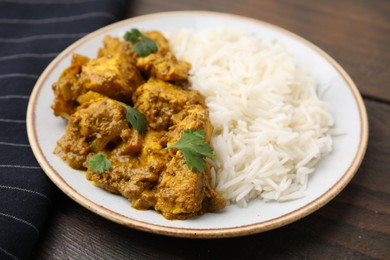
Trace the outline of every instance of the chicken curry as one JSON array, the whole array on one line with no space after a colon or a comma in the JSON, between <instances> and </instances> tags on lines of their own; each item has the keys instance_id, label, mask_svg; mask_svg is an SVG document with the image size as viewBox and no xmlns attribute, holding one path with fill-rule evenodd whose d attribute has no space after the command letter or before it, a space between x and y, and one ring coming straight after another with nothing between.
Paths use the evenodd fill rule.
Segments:
<instances>
[{"instance_id":1,"label":"chicken curry","mask_svg":"<svg viewBox=\"0 0 390 260\"><path fill-rule=\"evenodd\" d=\"M157 46L156 51L143 56L135 51L136 43L110 36L106 36L96 58L91 59L80 54L73 54L70 66L64 70L57 81L52 86L55 98L51 106L55 115L67 119L66 132L57 143L54 153L71 167L80 170L86 170L86 177L96 185L112 193L121 195L127 198L135 209L154 209L168 219L186 219L209 212L220 210L226 206L226 201L211 185L210 167L206 160L203 172L194 172L189 166L184 154L179 148L165 149L179 141L184 131L201 129L205 143L209 143L213 129L203 97L197 91L189 90L187 77L192 64L177 59L170 49L167 39L158 31L142 32L142 39L152 40ZM144 130L136 129L128 120L129 112L132 108L145 119L147 124ZM99 170L94 169L89 161L98 155L102 156L108 164Z\"/></svg>"}]
</instances>

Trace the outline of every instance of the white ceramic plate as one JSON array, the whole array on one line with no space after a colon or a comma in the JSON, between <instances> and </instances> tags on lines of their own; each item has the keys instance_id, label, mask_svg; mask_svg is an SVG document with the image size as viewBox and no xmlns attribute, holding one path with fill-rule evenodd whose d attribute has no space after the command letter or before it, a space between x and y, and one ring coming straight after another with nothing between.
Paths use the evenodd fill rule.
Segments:
<instances>
[{"instance_id":1,"label":"white ceramic plate","mask_svg":"<svg viewBox=\"0 0 390 260\"><path fill-rule=\"evenodd\" d=\"M337 195L349 182L357 170L363 158L366 149L368 136L368 127L366 111L358 90L348 75L331 57L314 45L294 34L278 27L256 20L227 14L207 12L169 12L142 16L122 21L103 28L90 34L73 44L60 54L47 68L38 80L31 96L28 109L27 122L29 139L34 153L42 168L53 182L70 197L83 206L96 213L115 222L137 229L161 234L186 237L209 238L238 236L261 232L282 226L297 220L317 210ZM50 107L53 97L51 86L58 78L60 74L70 63L72 53L76 52L91 57L96 57L97 50L102 44L103 37L108 34L117 36L122 32L134 27L143 30L165 30L181 27L192 28L198 30L213 26L226 26L242 28L252 31L262 37L281 40L295 56L299 63L311 68L312 73L320 85L330 86L322 98L331 104L331 111L334 116L336 127L345 130L345 135L334 138L334 150L330 155L322 159L315 173L311 176L306 197L294 201L265 203L261 201L252 202L246 209L230 206L218 213L209 213L193 219L182 221L178 220L170 221L153 211L140 211L133 209L125 198L111 194L91 184L82 172L73 170L52 153L57 140L64 134L66 122L54 116Z\"/></svg>"}]
</instances>

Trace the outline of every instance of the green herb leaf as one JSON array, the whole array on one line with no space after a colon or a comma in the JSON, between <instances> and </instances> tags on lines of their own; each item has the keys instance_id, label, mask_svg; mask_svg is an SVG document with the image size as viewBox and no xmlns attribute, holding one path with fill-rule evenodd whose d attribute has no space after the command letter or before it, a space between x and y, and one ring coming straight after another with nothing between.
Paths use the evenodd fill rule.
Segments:
<instances>
[{"instance_id":1,"label":"green herb leaf","mask_svg":"<svg viewBox=\"0 0 390 260\"><path fill-rule=\"evenodd\" d=\"M132 126L134 128L141 134L143 134L145 133L147 124L147 120L144 114L143 114L136 109L132 107L128 106L124 106L126 109L126 119Z\"/></svg>"},{"instance_id":2,"label":"green herb leaf","mask_svg":"<svg viewBox=\"0 0 390 260\"><path fill-rule=\"evenodd\" d=\"M214 158L216 157L213 149L209 146L205 140L205 135L204 130L200 129L193 130L186 129L182 133L180 138L178 142L173 145L167 147L163 150L175 148L179 149L183 154L186 160L187 165L189 169L196 173L205 171L205 166L206 164L205 157Z\"/></svg>"},{"instance_id":3,"label":"green herb leaf","mask_svg":"<svg viewBox=\"0 0 390 260\"><path fill-rule=\"evenodd\" d=\"M137 29L133 28L125 33L124 38L126 41L130 41L134 44L133 48L136 53L141 57L145 57L152 53L157 51L158 47L156 43L151 39L145 36Z\"/></svg>"},{"instance_id":4,"label":"green herb leaf","mask_svg":"<svg viewBox=\"0 0 390 260\"><path fill-rule=\"evenodd\" d=\"M137 52L138 55L142 57L145 57L152 53L157 51L158 48L155 42L151 39L143 36L141 40L137 43L134 46L134 51Z\"/></svg>"},{"instance_id":5,"label":"green herb leaf","mask_svg":"<svg viewBox=\"0 0 390 260\"><path fill-rule=\"evenodd\" d=\"M124 39L127 41L131 41L129 42L135 43L142 35L142 33L137 29L134 28L132 29L131 30L126 32L124 36Z\"/></svg>"},{"instance_id":6,"label":"green herb leaf","mask_svg":"<svg viewBox=\"0 0 390 260\"><path fill-rule=\"evenodd\" d=\"M100 152L91 157L87 162L88 167L95 173L101 174L102 173L105 171L110 169L111 167L111 162L107 159L105 155Z\"/></svg>"}]
</instances>

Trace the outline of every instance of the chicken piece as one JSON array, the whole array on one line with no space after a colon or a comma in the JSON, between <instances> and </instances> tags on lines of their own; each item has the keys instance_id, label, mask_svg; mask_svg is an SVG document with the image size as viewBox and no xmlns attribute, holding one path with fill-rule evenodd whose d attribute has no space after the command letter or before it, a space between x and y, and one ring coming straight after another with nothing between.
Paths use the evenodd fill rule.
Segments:
<instances>
[{"instance_id":1,"label":"chicken piece","mask_svg":"<svg viewBox=\"0 0 390 260\"><path fill-rule=\"evenodd\" d=\"M163 150L167 144L166 131L148 131L146 134L142 150L139 156L140 163L145 166L156 169L165 169L166 165L170 158L169 153L165 150Z\"/></svg>"},{"instance_id":2,"label":"chicken piece","mask_svg":"<svg viewBox=\"0 0 390 260\"><path fill-rule=\"evenodd\" d=\"M126 57L128 57L128 61L131 63L135 64L138 56L136 52L134 52L132 43L128 41L121 41L119 38L106 35L103 41L103 47L99 49L98 53L98 57L108 56L112 56L119 53L122 54Z\"/></svg>"},{"instance_id":3,"label":"chicken piece","mask_svg":"<svg viewBox=\"0 0 390 260\"><path fill-rule=\"evenodd\" d=\"M197 104L204 106L204 101L201 95L196 91L188 91L166 82L154 78L150 78L149 81L139 87L134 94L133 97L134 106L142 113L146 116L148 123L148 127L155 130L167 130L172 124L171 117L182 110L186 105Z\"/></svg>"},{"instance_id":4,"label":"chicken piece","mask_svg":"<svg viewBox=\"0 0 390 260\"><path fill-rule=\"evenodd\" d=\"M145 57L139 57L136 63L138 68L143 72L150 77L155 77L160 79L164 81L182 81L187 80L189 71L191 68L191 64L187 62L183 61L177 59L174 54L170 51L169 44L168 40L159 32L155 31L150 31L148 32L144 32L143 34L151 39L157 44L158 48L157 52L151 54Z\"/></svg>"},{"instance_id":5,"label":"chicken piece","mask_svg":"<svg viewBox=\"0 0 390 260\"><path fill-rule=\"evenodd\" d=\"M138 58L137 62L137 66L140 70L144 72L150 76L158 78L164 81L180 81L187 80L189 72L191 68L191 64L187 62L179 60L171 52L167 52L164 56L159 53L153 53L145 57Z\"/></svg>"},{"instance_id":6,"label":"chicken piece","mask_svg":"<svg viewBox=\"0 0 390 260\"><path fill-rule=\"evenodd\" d=\"M86 91L80 83L79 85L79 75L81 72L83 65L89 61L89 58L78 54L73 54L72 58L71 65L63 71L59 78L57 82L56 82L51 86L54 91L54 100L51 106L56 116L60 116L64 118L69 118L70 115L74 113L78 105L77 98Z\"/></svg>"},{"instance_id":7,"label":"chicken piece","mask_svg":"<svg viewBox=\"0 0 390 260\"><path fill-rule=\"evenodd\" d=\"M71 116L68 122L66 129L66 133L57 141L57 145L53 153L59 157L65 162L73 169L84 170L85 168L85 164L87 157L90 152L90 146L86 140L86 138L79 134L78 130L79 130L77 119Z\"/></svg>"},{"instance_id":8,"label":"chicken piece","mask_svg":"<svg viewBox=\"0 0 390 260\"><path fill-rule=\"evenodd\" d=\"M166 219L186 219L209 212L218 210L224 208L226 205L226 200L210 187L209 166L207 166L207 171L204 173L195 173L188 169L184 156L179 150L169 163L166 171L162 174L161 179L157 187L155 209L161 213Z\"/></svg>"},{"instance_id":9,"label":"chicken piece","mask_svg":"<svg viewBox=\"0 0 390 260\"><path fill-rule=\"evenodd\" d=\"M88 154L92 152L96 153L105 149L107 144L120 138L120 134L125 130L130 128L125 118L124 108L115 101L108 98L104 98L98 101L89 103L82 104L75 113L70 116L65 133L57 143L54 153L56 154L73 168L78 169L85 169L85 164Z\"/></svg>"},{"instance_id":10,"label":"chicken piece","mask_svg":"<svg viewBox=\"0 0 390 260\"><path fill-rule=\"evenodd\" d=\"M172 116L171 120L173 124L169 129L169 132L167 132L168 144L166 145L172 145L178 141L179 141L182 132L187 129L203 129L205 133L205 139L207 143L210 143L213 130L213 127L209 119L209 113L207 108L201 105L188 105L183 108L180 112Z\"/></svg>"},{"instance_id":11,"label":"chicken piece","mask_svg":"<svg viewBox=\"0 0 390 260\"><path fill-rule=\"evenodd\" d=\"M211 187L210 166L206 162L206 169L204 173L193 173L188 167L185 159L180 151L176 149L170 149L169 151L173 157L162 176L158 186L156 195L157 201L155 209L160 211L166 219L185 219L208 212L219 210L226 206L226 200ZM186 129L203 129L205 133L205 141L210 143L213 127L209 119L208 109L200 105L189 105L184 107L182 111L172 116L173 127L172 125L167 133L168 142L167 145L172 145L180 139L182 132Z\"/></svg>"},{"instance_id":12,"label":"chicken piece","mask_svg":"<svg viewBox=\"0 0 390 260\"><path fill-rule=\"evenodd\" d=\"M119 138L122 131L130 128L125 118L124 108L115 101L107 98L100 101L91 103L89 105L86 109L80 109L79 113L76 112L79 119L79 130L81 135L87 137L93 152L102 151L109 142Z\"/></svg>"},{"instance_id":13,"label":"chicken piece","mask_svg":"<svg viewBox=\"0 0 390 260\"><path fill-rule=\"evenodd\" d=\"M202 203L206 195L204 191L205 182L204 173L196 174L188 169L186 162L181 152L177 152L176 156L168 164L167 169L163 174L160 182L157 187L157 192L156 196L157 200L155 207L156 210L161 212L162 215L168 219L182 219L189 218L198 214L198 213L202 208Z\"/></svg>"},{"instance_id":14,"label":"chicken piece","mask_svg":"<svg viewBox=\"0 0 390 260\"><path fill-rule=\"evenodd\" d=\"M166 165L170 159L170 157L167 151L162 150L166 145L165 136L165 132L158 132L150 131L145 135L140 157L130 156L120 156L117 150L121 150L120 146L116 147L109 155L109 159L112 163L111 168L101 174L94 174L89 168L86 177L96 185L109 191L116 194L120 194L132 202L132 207L139 209L148 209L155 206L156 201L154 188L157 184L161 173L166 169Z\"/></svg>"},{"instance_id":15,"label":"chicken piece","mask_svg":"<svg viewBox=\"0 0 390 260\"><path fill-rule=\"evenodd\" d=\"M136 88L142 84L143 80L137 68L132 63L128 62L128 58L126 58L124 54L116 53L111 56L104 56L91 60L83 66L80 76L80 82L87 90L91 90L102 94L116 100L122 101L127 103L131 101L131 97Z\"/></svg>"},{"instance_id":16,"label":"chicken piece","mask_svg":"<svg viewBox=\"0 0 390 260\"><path fill-rule=\"evenodd\" d=\"M149 184L146 190L143 186L143 192L136 198L132 200L132 207L138 209L145 209L154 208L156 202L155 193L155 187L158 183L159 180L162 173L166 168L169 161L170 161L171 157L168 151L163 150L166 146L167 140L165 135L165 131L155 132L157 131L148 131L145 137L145 141L141 152L139 158L141 168L146 169L150 172L154 173L157 178L153 183L149 183ZM145 180L139 179L139 176L137 177L138 181L134 184L142 187L142 185L137 184L142 180L145 184Z\"/></svg>"}]
</instances>

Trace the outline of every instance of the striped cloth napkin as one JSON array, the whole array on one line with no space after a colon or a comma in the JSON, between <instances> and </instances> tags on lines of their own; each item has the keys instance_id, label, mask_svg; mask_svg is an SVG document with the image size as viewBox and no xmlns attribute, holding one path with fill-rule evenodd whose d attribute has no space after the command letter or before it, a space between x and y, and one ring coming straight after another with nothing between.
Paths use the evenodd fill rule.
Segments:
<instances>
[{"instance_id":1,"label":"striped cloth napkin","mask_svg":"<svg viewBox=\"0 0 390 260\"><path fill-rule=\"evenodd\" d=\"M30 94L39 76L52 59L73 42L85 35L99 28L123 18L126 0L0 0L0 259L23 259L28 258L41 231L51 206L55 203L54 192L54 186L41 169L35 159L29 144L26 131L26 111Z\"/></svg>"}]
</instances>

